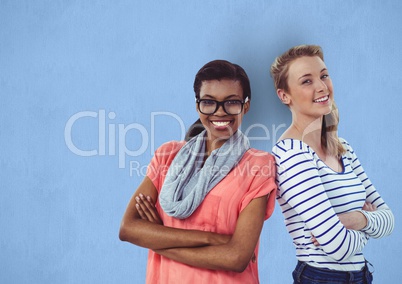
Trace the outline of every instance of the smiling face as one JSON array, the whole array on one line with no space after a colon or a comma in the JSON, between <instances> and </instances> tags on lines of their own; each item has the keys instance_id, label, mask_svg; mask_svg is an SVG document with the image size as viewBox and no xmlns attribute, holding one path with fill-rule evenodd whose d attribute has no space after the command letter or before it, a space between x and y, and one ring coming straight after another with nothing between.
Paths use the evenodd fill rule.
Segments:
<instances>
[{"instance_id":1,"label":"smiling face","mask_svg":"<svg viewBox=\"0 0 402 284\"><path fill-rule=\"evenodd\" d=\"M219 148L225 141L237 131L242 121L243 115L249 110L249 102L244 104L242 112L237 115L229 115L224 111L221 105L215 113L208 115L202 114L197 107L200 119L208 134L208 142L207 146L209 151ZM200 99L209 99L219 101L219 102L229 100L244 100L243 95L243 91L239 81L236 81L228 79L223 79L221 80L213 80L203 81L200 90Z\"/></svg>"},{"instance_id":2,"label":"smiling face","mask_svg":"<svg viewBox=\"0 0 402 284\"><path fill-rule=\"evenodd\" d=\"M332 82L328 74L328 71L323 60L317 56L305 56L296 59L290 63L288 71L288 90L278 89L278 95L281 100L290 107L291 111L297 118L301 117L309 119L316 119L331 112L333 99L333 89Z\"/></svg>"}]
</instances>

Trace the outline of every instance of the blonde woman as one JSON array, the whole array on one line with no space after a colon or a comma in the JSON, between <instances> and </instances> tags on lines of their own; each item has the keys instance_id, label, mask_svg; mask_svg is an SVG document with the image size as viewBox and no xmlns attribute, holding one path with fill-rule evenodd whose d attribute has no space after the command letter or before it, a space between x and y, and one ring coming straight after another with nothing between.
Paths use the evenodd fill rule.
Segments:
<instances>
[{"instance_id":1,"label":"blonde woman","mask_svg":"<svg viewBox=\"0 0 402 284\"><path fill-rule=\"evenodd\" d=\"M390 234L394 227L394 216L365 173L351 145L345 140L337 137L338 113L335 105L332 82L325 64L322 50L319 46L309 45L295 46L278 57L271 66L271 72L278 97L289 109L292 115L292 123L273 148L277 166L277 178L278 188L277 199L285 219L286 227L293 240L298 262L293 274L294 283L372 283L372 277L363 254L363 250L369 238L380 238Z\"/></svg>"}]
</instances>

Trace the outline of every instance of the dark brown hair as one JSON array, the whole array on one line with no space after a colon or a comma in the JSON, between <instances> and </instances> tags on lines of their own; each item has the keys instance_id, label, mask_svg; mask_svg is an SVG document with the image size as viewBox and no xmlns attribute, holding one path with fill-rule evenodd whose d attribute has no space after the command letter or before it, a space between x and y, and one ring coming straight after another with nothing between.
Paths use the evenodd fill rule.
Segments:
<instances>
[{"instance_id":1,"label":"dark brown hair","mask_svg":"<svg viewBox=\"0 0 402 284\"><path fill-rule=\"evenodd\" d=\"M203 81L218 80L228 79L230 80L239 81L243 91L243 99L248 97L251 101L251 91L250 82L248 77L244 69L238 65L224 60L214 60L204 65L196 74L193 86L196 98L199 98L202 84Z\"/></svg>"},{"instance_id":2,"label":"dark brown hair","mask_svg":"<svg viewBox=\"0 0 402 284\"><path fill-rule=\"evenodd\" d=\"M193 86L196 98L199 99L200 97L200 92L203 81L230 79L229 80L239 81L243 91L243 99L249 98L250 101L251 97L251 91L250 82L248 77L244 69L240 66L236 64L229 62L225 60L214 60L204 65L196 74ZM187 141L200 133L205 129L201 122L199 118L195 123L192 124L186 134L185 139Z\"/></svg>"}]
</instances>

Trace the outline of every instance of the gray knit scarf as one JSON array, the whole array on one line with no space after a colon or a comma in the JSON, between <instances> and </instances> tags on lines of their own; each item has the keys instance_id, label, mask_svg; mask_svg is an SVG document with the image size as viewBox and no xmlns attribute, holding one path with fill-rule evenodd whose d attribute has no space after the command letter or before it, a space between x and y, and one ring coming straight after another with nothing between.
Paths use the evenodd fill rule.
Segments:
<instances>
[{"instance_id":1,"label":"gray knit scarf","mask_svg":"<svg viewBox=\"0 0 402 284\"><path fill-rule=\"evenodd\" d=\"M238 163L244 154L250 147L248 138L239 130L233 135L219 148L213 151L203 164L205 153L206 130L194 137L183 146L177 154L168 170L159 198L160 205L167 215L180 219L188 218L197 208L202 202L211 189L221 181Z\"/></svg>"}]
</instances>

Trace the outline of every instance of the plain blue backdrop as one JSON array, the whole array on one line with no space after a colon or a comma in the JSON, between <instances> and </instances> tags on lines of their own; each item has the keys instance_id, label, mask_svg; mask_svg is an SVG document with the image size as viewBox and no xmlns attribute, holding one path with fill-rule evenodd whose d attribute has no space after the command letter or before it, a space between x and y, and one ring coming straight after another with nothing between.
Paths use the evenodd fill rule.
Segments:
<instances>
[{"instance_id":1,"label":"plain blue backdrop","mask_svg":"<svg viewBox=\"0 0 402 284\"><path fill-rule=\"evenodd\" d=\"M0 178L0 283L144 283L147 250L118 240L120 220L129 199L144 176L145 169L155 149L165 141L182 139L184 130L197 118L192 87L194 75L203 64L214 59L225 59L239 64L245 68L252 82L251 112L246 115L242 130L247 131L254 147L268 151L290 121L290 113L277 99L269 73L269 66L277 55L296 44L320 44L324 50L326 63L332 78L341 119L339 133L353 145L369 177L395 214L396 224L392 236L378 240L371 240L365 249L366 256L375 266L374 283L389 284L398 283L402 266L401 209L401 126L402 2L393 0L373 1L289 1L277 0L137 1L120 0L114 1L14 1L0 0ZM291 273L296 263L293 246L283 224L283 218L277 206L274 214L265 224L262 232L259 263L261 283L291 283Z\"/></svg>"}]
</instances>

